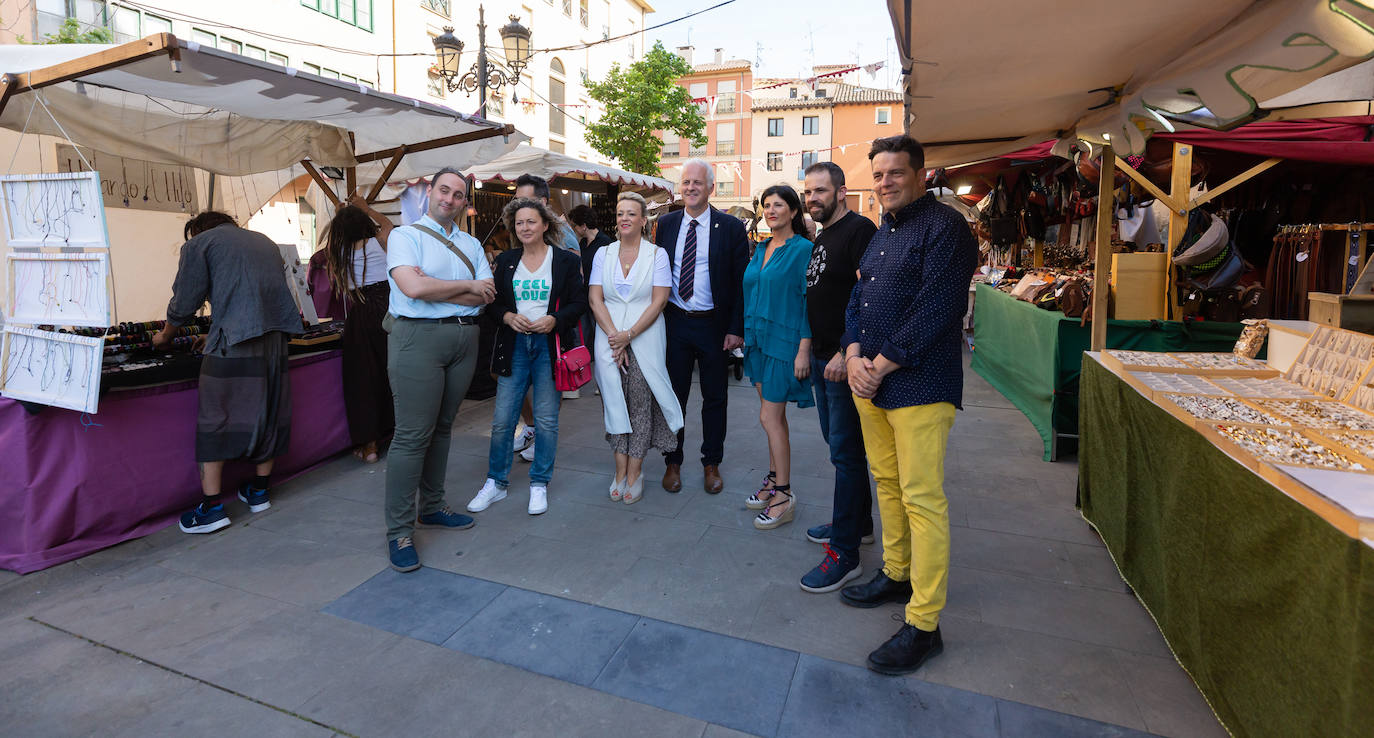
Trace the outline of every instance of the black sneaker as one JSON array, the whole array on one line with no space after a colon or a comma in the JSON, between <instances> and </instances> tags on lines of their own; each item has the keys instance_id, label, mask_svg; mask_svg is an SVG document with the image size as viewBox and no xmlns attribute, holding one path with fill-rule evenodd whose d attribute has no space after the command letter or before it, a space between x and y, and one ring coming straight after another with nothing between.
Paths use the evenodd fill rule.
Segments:
<instances>
[{"instance_id":1,"label":"black sneaker","mask_svg":"<svg viewBox=\"0 0 1374 738\"><path fill-rule=\"evenodd\" d=\"M862 568L856 556L852 562L842 558L830 546L825 545L825 556L820 563L800 579L800 585L803 590L814 593L826 593L835 591L862 574Z\"/></svg>"},{"instance_id":2,"label":"black sneaker","mask_svg":"<svg viewBox=\"0 0 1374 738\"><path fill-rule=\"evenodd\" d=\"M237 495L239 499L248 505L250 511L254 513L260 512L270 508L271 504L268 493L266 489L261 490L253 489L250 484L246 483L240 487Z\"/></svg>"},{"instance_id":3,"label":"black sneaker","mask_svg":"<svg viewBox=\"0 0 1374 738\"><path fill-rule=\"evenodd\" d=\"M210 533L226 527L230 524L230 519L224 511L222 503L207 507L203 502L180 517L179 524L181 532L196 534Z\"/></svg>"},{"instance_id":4,"label":"black sneaker","mask_svg":"<svg viewBox=\"0 0 1374 738\"><path fill-rule=\"evenodd\" d=\"M806 536L810 542L821 544L829 544L831 537L833 525L829 523L827 523L807 529ZM876 541L874 535L871 533L861 537L861 544L872 544Z\"/></svg>"},{"instance_id":5,"label":"black sneaker","mask_svg":"<svg viewBox=\"0 0 1374 738\"><path fill-rule=\"evenodd\" d=\"M881 569L868 583L846 587L841 592L841 598L844 603L858 608L874 608L886 603L907 603L913 594L910 581L897 581L890 579Z\"/></svg>"},{"instance_id":6,"label":"black sneaker","mask_svg":"<svg viewBox=\"0 0 1374 738\"><path fill-rule=\"evenodd\" d=\"M903 624L902 628L886 642L868 656L867 663L871 670L886 675L902 675L916 671L926 660L941 653L943 648L942 640L938 626L934 631L923 631L909 624Z\"/></svg>"}]
</instances>

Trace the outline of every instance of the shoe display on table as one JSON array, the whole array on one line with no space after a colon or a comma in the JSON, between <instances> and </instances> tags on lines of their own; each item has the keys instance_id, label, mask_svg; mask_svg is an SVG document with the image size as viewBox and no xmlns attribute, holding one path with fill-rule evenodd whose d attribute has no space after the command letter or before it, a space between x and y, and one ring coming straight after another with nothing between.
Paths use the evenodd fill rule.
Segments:
<instances>
[{"instance_id":1,"label":"shoe display on table","mask_svg":"<svg viewBox=\"0 0 1374 738\"><path fill-rule=\"evenodd\" d=\"M852 561L842 557L827 544L824 557L818 565L800 579L800 585L803 590L814 593L828 593L839 589L849 582L861 576L863 569L856 555Z\"/></svg>"},{"instance_id":2,"label":"shoe display on table","mask_svg":"<svg viewBox=\"0 0 1374 738\"><path fill-rule=\"evenodd\" d=\"M548 507L547 500L547 487L543 485L531 484L530 489L529 500L527 511L529 515L540 515L547 511Z\"/></svg>"},{"instance_id":3,"label":"shoe display on table","mask_svg":"<svg viewBox=\"0 0 1374 738\"><path fill-rule=\"evenodd\" d=\"M887 603L905 603L911 600L912 589L909 581L896 581L889 578L881 568L869 582L857 585L852 585L841 590L841 599L844 603L854 607L866 609L877 607Z\"/></svg>"},{"instance_id":4,"label":"shoe display on table","mask_svg":"<svg viewBox=\"0 0 1374 738\"><path fill-rule=\"evenodd\" d=\"M523 450L519 454L520 459L527 463L532 463L535 458L535 444L531 443Z\"/></svg>"},{"instance_id":5,"label":"shoe display on table","mask_svg":"<svg viewBox=\"0 0 1374 738\"><path fill-rule=\"evenodd\" d=\"M455 512L449 506L445 505L440 510L424 515L419 516L416 527L423 528L440 528L458 530L470 528L475 524L475 520L469 516Z\"/></svg>"},{"instance_id":6,"label":"shoe display on table","mask_svg":"<svg viewBox=\"0 0 1374 738\"><path fill-rule=\"evenodd\" d=\"M507 490L498 486L495 480L488 478L484 485L468 504L465 508L470 512L481 512L488 508L492 503L505 499L507 495Z\"/></svg>"},{"instance_id":7,"label":"shoe display on table","mask_svg":"<svg viewBox=\"0 0 1374 738\"><path fill-rule=\"evenodd\" d=\"M535 432L533 427L522 424L517 426L514 435L514 439L513 452L520 452L524 450L534 443L535 436Z\"/></svg>"},{"instance_id":8,"label":"shoe display on table","mask_svg":"<svg viewBox=\"0 0 1374 738\"><path fill-rule=\"evenodd\" d=\"M388 542L389 563L392 568L399 572L410 572L420 568L418 556L411 537L404 536Z\"/></svg>"},{"instance_id":9,"label":"shoe display on table","mask_svg":"<svg viewBox=\"0 0 1374 738\"><path fill-rule=\"evenodd\" d=\"M807 529L806 536L809 541L820 544L829 544L833 525L830 523L827 523ZM871 533L861 537L861 544L872 544L876 541L874 535Z\"/></svg>"},{"instance_id":10,"label":"shoe display on table","mask_svg":"<svg viewBox=\"0 0 1374 738\"><path fill-rule=\"evenodd\" d=\"M901 629L886 642L868 656L867 662L870 669L876 672L887 675L901 675L914 672L927 660L941 653L943 649L942 638L938 627L933 631L923 631L909 624L904 623Z\"/></svg>"},{"instance_id":11,"label":"shoe display on table","mask_svg":"<svg viewBox=\"0 0 1374 738\"><path fill-rule=\"evenodd\" d=\"M253 489L250 484L246 483L240 487L237 495L240 500L247 504L251 512L255 513L267 510L271 507L271 504L267 490L261 490Z\"/></svg>"},{"instance_id":12,"label":"shoe display on table","mask_svg":"<svg viewBox=\"0 0 1374 738\"><path fill-rule=\"evenodd\" d=\"M226 527L230 524L230 520L223 508L223 503L207 506L203 502L180 517L179 524L181 532L196 534L211 533Z\"/></svg>"}]
</instances>

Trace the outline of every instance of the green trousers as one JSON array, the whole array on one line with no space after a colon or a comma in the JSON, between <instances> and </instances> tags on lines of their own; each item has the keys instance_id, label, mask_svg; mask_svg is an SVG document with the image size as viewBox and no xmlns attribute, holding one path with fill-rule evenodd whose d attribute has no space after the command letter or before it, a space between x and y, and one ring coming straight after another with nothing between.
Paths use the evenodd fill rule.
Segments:
<instances>
[{"instance_id":1,"label":"green trousers","mask_svg":"<svg viewBox=\"0 0 1374 738\"><path fill-rule=\"evenodd\" d=\"M417 515L416 497L418 489L420 515L436 512L444 506L444 485L454 420L474 374L478 349L479 328L474 325L435 323L398 319L388 337L388 373L393 393L396 423L394 436L388 455L385 510L388 540L412 536Z\"/></svg>"}]
</instances>

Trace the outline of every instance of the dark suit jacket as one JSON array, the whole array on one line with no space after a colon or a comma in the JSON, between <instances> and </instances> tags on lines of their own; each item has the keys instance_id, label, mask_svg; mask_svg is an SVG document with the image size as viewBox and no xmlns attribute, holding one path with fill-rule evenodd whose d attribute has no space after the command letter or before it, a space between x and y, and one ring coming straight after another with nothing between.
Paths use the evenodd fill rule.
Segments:
<instances>
[{"instance_id":1,"label":"dark suit jacket","mask_svg":"<svg viewBox=\"0 0 1374 738\"><path fill-rule=\"evenodd\" d=\"M748 242L744 225L740 220L712 207L710 217L708 264L712 299L722 334L743 336L743 304L742 279L749 260ZM660 217L657 224L656 244L667 251L673 265L677 264L677 240L686 210L679 210Z\"/></svg>"},{"instance_id":2,"label":"dark suit jacket","mask_svg":"<svg viewBox=\"0 0 1374 738\"><path fill-rule=\"evenodd\" d=\"M553 262L551 270L552 291L548 311L556 320L555 330L547 336L552 371L557 358L555 335L560 337L562 348L567 349L581 344L577 330L582 314L587 310L587 292L582 280L581 263L578 255L557 247L550 247L553 251ZM504 323L505 314L516 311L513 277L523 253L523 248L518 247L502 252L497 257L492 271L497 295L487 310L499 324L492 355L491 372L503 376L510 376L512 355L516 334L514 330Z\"/></svg>"}]
</instances>

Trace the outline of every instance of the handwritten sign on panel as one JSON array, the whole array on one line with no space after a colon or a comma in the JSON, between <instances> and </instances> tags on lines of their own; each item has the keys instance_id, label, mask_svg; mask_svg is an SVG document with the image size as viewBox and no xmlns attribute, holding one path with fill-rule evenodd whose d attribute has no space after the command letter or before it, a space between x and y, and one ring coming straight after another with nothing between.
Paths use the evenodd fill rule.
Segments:
<instances>
[{"instance_id":1,"label":"handwritten sign on panel","mask_svg":"<svg viewBox=\"0 0 1374 738\"><path fill-rule=\"evenodd\" d=\"M66 172L82 172L90 170L87 161L99 172L99 187L105 206L154 211L192 213L196 211L196 180L192 168L125 158L81 147L79 155L76 147L60 143L57 147L58 170Z\"/></svg>"}]
</instances>

